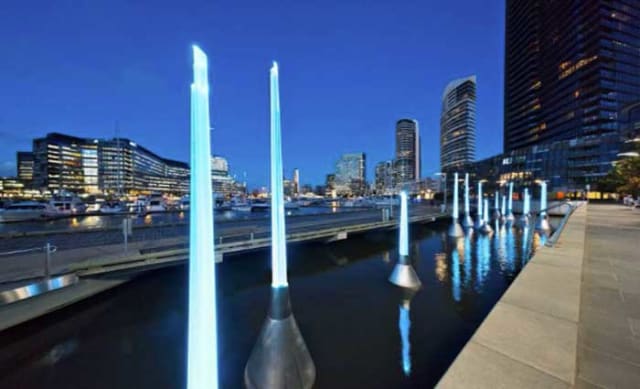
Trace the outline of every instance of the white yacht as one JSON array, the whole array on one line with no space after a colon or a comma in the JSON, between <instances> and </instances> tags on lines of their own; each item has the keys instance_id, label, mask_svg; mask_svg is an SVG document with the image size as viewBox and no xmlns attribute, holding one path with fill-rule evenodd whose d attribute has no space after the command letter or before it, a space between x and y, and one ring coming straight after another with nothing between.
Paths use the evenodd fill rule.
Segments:
<instances>
[{"instance_id":1,"label":"white yacht","mask_svg":"<svg viewBox=\"0 0 640 389\"><path fill-rule=\"evenodd\" d=\"M129 212L126 205L120 201L115 200L109 200L102 203L99 210L100 214L120 214Z\"/></svg>"},{"instance_id":2,"label":"white yacht","mask_svg":"<svg viewBox=\"0 0 640 389\"><path fill-rule=\"evenodd\" d=\"M61 196L57 196L51 199L49 203L57 212L58 215L63 216L79 214L85 213L87 207L78 197L70 195L65 195Z\"/></svg>"},{"instance_id":3,"label":"white yacht","mask_svg":"<svg viewBox=\"0 0 640 389\"><path fill-rule=\"evenodd\" d=\"M237 198L233 198L231 201L231 208L233 211L240 212L251 212L252 208L251 203L243 199Z\"/></svg>"},{"instance_id":4,"label":"white yacht","mask_svg":"<svg viewBox=\"0 0 640 389\"><path fill-rule=\"evenodd\" d=\"M45 219L57 216L59 212L49 204L30 201L26 201L24 202L20 202L9 205L4 211L0 212L0 221L5 222L13 222Z\"/></svg>"},{"instance_id":5,"label":"white yacht","mask_svg":"<svg viewBox=\"0 0 640 389\"><path fill-rule=\"evenodd\" d=\"M158 195L152 195L149 199L147 207L146 206L146 211L150 213L155 212L165 212L167 209L164 198L162 196Z\"/></svg>"}]
</instances>

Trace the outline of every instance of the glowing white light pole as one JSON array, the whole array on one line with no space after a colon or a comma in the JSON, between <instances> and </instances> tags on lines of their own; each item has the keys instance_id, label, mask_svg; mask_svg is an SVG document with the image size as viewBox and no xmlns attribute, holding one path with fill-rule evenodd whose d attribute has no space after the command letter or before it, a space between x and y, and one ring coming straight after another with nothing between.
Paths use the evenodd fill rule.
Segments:
<instances>
[{"instance_id":1,"label":"glowing white light pole","mask_svg":"<svg viewBox=\"0 0 640 389\"><path fill-rule=\"evenodd\" d=\"M409 235L407 193L403 190L400 194L400 214L399 237L399 258L389 278L390 282L398 286L409 289L418 289L421 287L421 283L411 263L409 256Z\"/></svg>"},{"instance_id":2,"label":"glowing white light pole","mask_svg":"<svg viewBox=\"0 0 640 389\"><path fill-rule=\"evenodd\" d=\"M480 180L478 183L477 204L477 212L476 229L482 229L483 224L482 207L483 201L482 188L482 184L485 180Z\"/></svg>"},{"instance_id":3,"label":"glowing white light pole","mask_svg":"<svg viewBox=\"0 0 640 389\"><path fill-rule=\"evenodd\" d=\"M512 204L513 206L513 182L509 182L508 204L507 211L506 219L510 222L514 220L513 209Z\"/></svg>"},{"instance_id":4,"label":"glowing white light pole","mask_svg":"<svg viewBox=\"0 0 640 389\"><path fill-rule=\"evenodd\" d=\"M546 210L547 208L547 185L546 181L540 180L535 181L541 186L540 201L540 212L537 225L537 229L546 232L550 230L550 226Z\"/></svg>"},{"instance_id":5,"label":"glowing white light pole","mask_svg":"<svg viewBox=\"0 0 640 389\"><path fill-rule=\"evenodd\" d=\"M484 214L482 231L485 233L491 233L493 230L490 225L489 222L489 206L488 199L484 199L484 201L483 214Z\"/></svg>"},{"instance_id":6,"label":"glowing white light pole","mask_svg":"<svg viewBox=\"0 0 640 389\"><path fill-rule=\"evenodd\" d=\"M464 235L464 233L458 221L459 211L458 206L459 208L458 201L458 189L459 185L458 178L458 172L454 173L453 192L454 190L452 209L453 209L452 216L452 223L450 227L448 232L449 236L454 237L460 237Z\"/></svg>"},{"instance_id":7,"label":"glowing white light pole","mask_svg":"<svg viewBox=\"0 0 640 389\"><path fill-rule=\"evenodd\" d=\"M464 183L465 189L464 197L465 205L464 203L465 209L465 213L464 218L462 223L465 228L469 228L473 226L473 222L471 217L470 215L469 192L469 174L465 172L465 179Z\"/></svg>"},{"instance_id":8,"label":"glowing white light pole","mask_svg":"<svg viewBox=\"0 0 640 389\"><path fill-rule=\"evenodd\" d=\"M501 223L505 223L506 221L506 216L505 218L506 212L506 195L503 194L502 196L502 200L501 215L502 213L501 219Z\"/></svg>"},{"instance_id":9,"label":"glowing white light pole","mask_svg":"<svg viewBox=\"0 0 640 389\"><path fill-rule=\"evenodd\" d=\"M501 215L499 203L499 197L500 199L499 192L497 191L495 191L494 200L494 218L496 219L500 219Z\"/></svg>"},{"instance_id":10,"label":"glowing white light pole","mask_svg":"<svg viewBox=\"0 0 640 389\"><path fill-rule=\"evenodd\" d=\"M191 196L190 217L189 262L188 337L187 372L187 389L218 389L218 359L216 303L216 286L214 244L213 240L214 232L211 175L211 161L208 68L207 55L198 47L193 45L193 72L194 78L191 87L191 168L190 191Z\"/></svg>"},{"instance_id":11,"label":"glowing white light pole","mask_svg":"<svg viewBox=\"0 0 640 389\"><path fill-rule=\"evenodd\" d=\"M287 259L286 246L281 139L281 132L278 65L275 61L270 71L271 151L271 197L272 273L271 300L269 313L247 363L244 376L245 386L249 389L301 388L306 389L311 388L315 380L315 367L298 327L291 309L287 277Z\"/></svg>"}]
</instances>

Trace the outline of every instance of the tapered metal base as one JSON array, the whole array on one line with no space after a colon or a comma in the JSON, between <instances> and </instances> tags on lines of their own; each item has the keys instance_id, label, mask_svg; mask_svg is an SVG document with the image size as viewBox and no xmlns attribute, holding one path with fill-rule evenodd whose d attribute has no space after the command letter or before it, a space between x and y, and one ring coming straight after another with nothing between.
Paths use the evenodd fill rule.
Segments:
<instances>
[{"instance_id":1,"label":"tapered metal base","mask_svg":"<svg viewBox=\"0 0 640 389\"><path fill-rule=\"evenodd\" d=\"M484 222L481 218L478 218L475 223L475 226L474 226L476 230L481 230L483 227L485 223Z\"/></svg>"},{"instance_id":2,"label":"tapered metal base","mask_svg":"<svg viewBox=\"0 0 640 389\"><path fill-rule=\"evenodd\" d=\"M539 219L536 225L536 230L547 232L551 230L551 228L547 215L542 216L544 217L539 218Z\"/></svg>"},{"instance_id":3,"label":"tapered metal base","mask_svg":"<svg viewBox=\"0 0 640 389\"><path fill-rule=\"evenodd\" d=\"M449 226L448 235L451 237L460 237L464 236L464 232L461 226L458 222L456 218L454 220L450 227Z\"/></svg>"},{"instance_id":4,"label":"tapered metal base","mask_svg":"<svg viewBox=\"0 0 640 389\"><path fill-rule=\"evenodd\" d=\"M315 381L316 372L314 364L291 310L288 287L272 288L271 308L263 327L245 368L244 378L245 386L249 389L311 388Z\"/></svg>"},{"instance_id":5,"label":"tapered metal base","mask_svg":"<svg viewBox=\"0 0 640 389\"><path fill-rule=\"evenodd\" d=\"M493 214L494 219L498 219L499 220L502 216L499 210L495 210Z\"/></svg>"},{"instance_id":6,"label":"tapered metal base","mask_svg":"<svg viewBox=\"0 0 640 389\"><path fill-rule=\"evenodd\" d=\"M473 227L474 224L472 219L470 215L466 214L465 215L462 220L462 226L466 228Z\"/></svg>"},{"instance_id":7,"label":"tapered metal base","mask_svg":"<svg viewBox=\"0 0 640 389\"><path fill-rule=\"evenodd\" d=\"M487 234L493 233L493 230L491 226L487 223L486 222L480 230L482 233Z\"/></svg>"},{"instance_id":8,"label":"tapered metal base","mask_svg":"<svg viewBox=\"0 0 640 389\"><path fill-rule=\"evenodd\" d=\"M417 289L421 288L421 282L409 260L408 256L400 256L398 262L395 266L393 271L389 278L390 282L400 287L417 290Z\"/></svg>"},{"instance_id":9,"label":"tapered metal base","mask_svg":"<svg viewBox=\"0 0 640 389\"><path fill-rule=\"evenodd\" d=\"M515 216L514 215L512 212L508 212L506 216L507 223L508 222L513 222L515 220Z\"/></svg>"},{"instance_id":10,"label":"tapered metal base","mask_svg":"<svg viewBox=\"0 0 640 389\"><path fill-rule=\"evenodd\" d=\"M518 221L518 226L523 228L528 226L529 224L529 219L528 215L522 215Z\"/></svg>"}]
</instances>

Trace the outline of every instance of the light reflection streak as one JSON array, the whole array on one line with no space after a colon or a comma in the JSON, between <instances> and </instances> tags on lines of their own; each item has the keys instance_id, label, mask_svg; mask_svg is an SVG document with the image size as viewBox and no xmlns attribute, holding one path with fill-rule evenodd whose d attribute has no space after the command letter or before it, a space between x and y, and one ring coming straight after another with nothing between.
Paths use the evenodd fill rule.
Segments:
<instances>
[{"instance_id":1,"label":"light reflection streak","mask_svg":"<svg viewBox=\"0 0 640 389\"><path fill-rule=\"evenodd\" d=\"M460 283L460 256L458 250L454 249L451 254L452 260L451 280L452 284L452 294L455 301L459 302L461 298Z\"/></svg>"},{"instance_id":2,"label":"light reflection streak","mask_svg":"<svg viewBox=\"0 0 640 389\"><path fill-rule=\"evenodd\" d=\"M464 268L463 266L464 274L464 281L465 289L467 289L471 283L472 273L472 259L471 240L471 236L467 235L464 239Z\"/></svg>"},{"instance_id":3,"label":"light reflection streak","mask_svg":"<svg viewBox=\"0 0 640 389\"><path fill-rule=\"evenodd\" d=\"M400 304L399 311L399 329L401 338L402 346L402 366L405 376L409 376L411 372L410 338L410 329L411 325L410 316L410 300L405 300Z\"/></svg>"},{"instance_id":4,"label":"light reflection streak","mask_svg":"<svg viewBox=\"0 0 640 389\"><path fill-rule=\"evenodd\" d=\"M436 264L435 268L435 272L437 279L441 282L442 282L446 279L447 275L447 271L446 254L444 253L436 253L435 256Z\"/></svg>"}]
</instances>

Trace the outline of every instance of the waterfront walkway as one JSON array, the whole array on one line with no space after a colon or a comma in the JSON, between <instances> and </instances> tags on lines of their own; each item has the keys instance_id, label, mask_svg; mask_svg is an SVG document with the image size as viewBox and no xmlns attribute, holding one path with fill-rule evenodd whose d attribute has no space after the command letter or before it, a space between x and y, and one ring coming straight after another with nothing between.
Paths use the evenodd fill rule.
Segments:
<instances>
[{"instance_id":1,"label":"waterfront walkway","mask_svg":"<svg viewBox=\"0 0 640 389\"><path fill-rule=\"evenodd\" d=\"M571 217L555 246L541 248L513 283L458 356L437 386L444 388L640 388L640 212L617 205L590 205L578 208Z\"/></svg>"},{"instance_id":2,"label":"waterfront walkway","mask_svg":"<svg viewBox=\"0 0 640 389\"><path fill-rule=\"evenodd\" d=\"M621 206L589 205L588 211L586 239L581 294L576 387L587 388L640 388L640 211Z\"/></svg>"}]
</instances>

